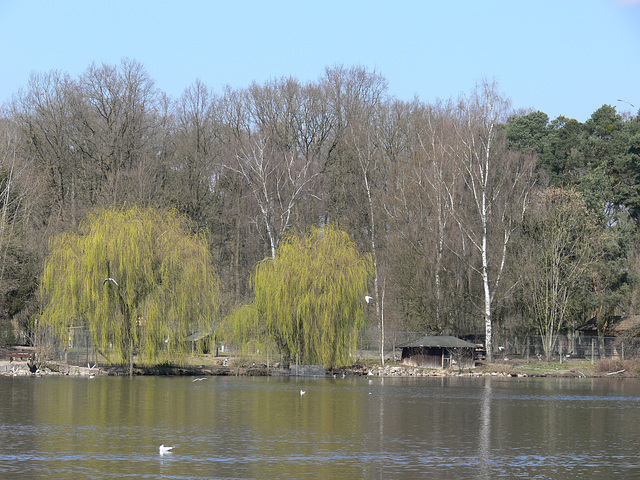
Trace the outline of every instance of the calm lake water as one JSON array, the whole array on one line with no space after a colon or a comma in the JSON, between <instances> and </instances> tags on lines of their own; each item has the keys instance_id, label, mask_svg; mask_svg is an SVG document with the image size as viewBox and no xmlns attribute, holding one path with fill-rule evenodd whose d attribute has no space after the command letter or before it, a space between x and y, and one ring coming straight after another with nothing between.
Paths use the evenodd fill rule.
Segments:
<instances>
[{"instance_id":1,"label":"calm lake water","mask_svg":"<svg viewBox=\"0 0 640 480\"><path fill-rule=\"evenodd\" d=\"M615 379L491 378L322 378L214 377L199 381L185 377L115 377L79 378L55 377L0 377L0 478L76 479L81 478L224 479L484 479L507 478L548 479L640 479L640 381ZM175 445L172 455L159 456L158 445Z\"/></svg>"}]
</instances>

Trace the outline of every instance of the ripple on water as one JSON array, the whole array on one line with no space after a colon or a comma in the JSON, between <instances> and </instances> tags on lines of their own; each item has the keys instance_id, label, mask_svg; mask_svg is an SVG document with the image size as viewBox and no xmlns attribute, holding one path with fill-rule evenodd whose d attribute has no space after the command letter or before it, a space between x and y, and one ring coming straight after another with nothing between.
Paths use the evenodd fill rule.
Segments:
<instances>
[{"instance_id":1,"label":"ripple on water","mask_svg":"<svg viewBox=\"0 0 640 480\"><path fill-rule=\"evenodd\" d=\"M337 380L215 379L194 383L189 379L116 379L82 384L80 401L66 389L71 384L63 378L38 385L42 399L59 398L59 408L67 409L62 421L44 400L36 405L15 405L8 411L0 383L0 478L129 478L222 479L386 478L546 478L635 478L640 472L635 441L640 421L635 413L640 397L637 384L625 384L626 392L608 391L606 385L547 381L516 382L452 381L398 381L358 379ZM157 450L159 443L176 445L174 455L159 456ZM300 387L308 391L303 399L299 394Z\"/></svg>"}]
</instances>

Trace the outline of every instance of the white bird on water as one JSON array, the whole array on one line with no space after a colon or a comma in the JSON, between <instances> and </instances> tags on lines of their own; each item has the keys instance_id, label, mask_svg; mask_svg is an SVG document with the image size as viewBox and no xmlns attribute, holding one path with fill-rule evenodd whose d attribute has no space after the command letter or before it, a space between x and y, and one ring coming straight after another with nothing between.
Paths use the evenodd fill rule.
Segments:
<instances>
[{"instance_id":1,"label":"white bird on water","mask_svg":"<svg viewBox=\"0 0 640 480\"><path fill-rule=\"evenodd\" d=\"M161 455L170 454L172 449L175 447L171 446L164 446L164 444L161 444L159 447L159 454Z\"/></svg>"}]
</instances>

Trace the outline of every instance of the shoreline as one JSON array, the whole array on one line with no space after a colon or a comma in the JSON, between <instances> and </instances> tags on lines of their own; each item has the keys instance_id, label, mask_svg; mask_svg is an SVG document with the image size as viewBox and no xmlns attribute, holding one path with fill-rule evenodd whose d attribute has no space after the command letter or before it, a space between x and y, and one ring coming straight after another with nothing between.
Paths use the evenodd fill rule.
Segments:
<instances>
[{"instance_id":1,"label":"shoreline","mask_svg":"<svg viewBox=\"0 0 640 480\"><path fill-rule=\"evenodd\" d=\"M585 368L581 365L570 368L560 369L554 364L537 363L534 370L530 364L481 364L469 369L460 370L444 370L402 365L372 366L355 365L341 368L325 370L325 377L359 376L376 377L403 377L407 378L428 377L492 377L515 378L538 377L565 378L640 378L637 363L630 362L631 368L625 366L625 362L618 362L612 371L593 371ZM221 376L295 376L291 370L263 365L251 366L191 365L171 365L149 366L134 365L134 376L189 376L198 377ZM9 376L47 376L52 375L93 377L98 376L128 376L128 368L123 366L79 366L56 362L44 363L32 373L26 361L0 361L0 375ZM318 377L322 375L309 375Z\"/></svg>"}]
</instances>

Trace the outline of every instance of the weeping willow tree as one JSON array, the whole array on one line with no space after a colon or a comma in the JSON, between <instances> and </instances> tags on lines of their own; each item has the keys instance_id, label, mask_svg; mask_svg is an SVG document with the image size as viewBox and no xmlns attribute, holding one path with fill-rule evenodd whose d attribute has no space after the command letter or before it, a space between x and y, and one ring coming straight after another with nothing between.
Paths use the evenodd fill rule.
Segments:
<instances>
[{"instance_id":1,"label":"weeping willow tree","mask_svg":"<svg viewBox=\"0 0 640 480\"><path fill-rule=\"evenodd\" d=\"M317 229L312 229L305 235L290 235L284 238L277 249L275 259L269 258L258 264L252 277L252 285L255 295L253 308L244 310L250 314L240 316L244 324L237 325L235 329L266 335L288 359L294 359L296 354L301 362L331 366L345 365L356 348L358 330L365 327L364 300L373 271L371 255L360 255L355 244L347 234L331 226Z\"/></svg>"},{"instance_id":2,"label":"weeping willow tree","mask_svg":"<svg viewBox=\"0 0 640 480\"><path fill-rule=\"evenodd\" d=\"M53 238L43 272L41 292L44 303L42 318L64 340L70 326L87 326L96 345L111 362L133 365L134 348L139 351L139 361L150 364L181 360L193 348L187 337L197 331L211 331L215 311L217 280L205 239L200 235L189 235L187 220L173 211L134 207L104 210L89 216L76 233L65 233Z\"/></svg>"}]
</instances>

